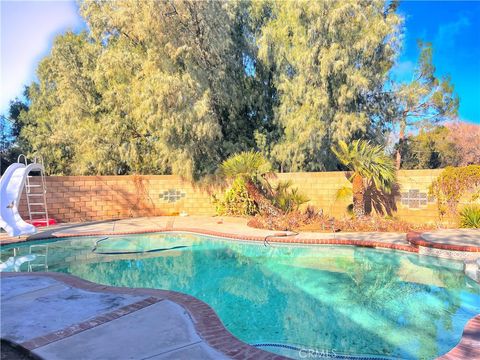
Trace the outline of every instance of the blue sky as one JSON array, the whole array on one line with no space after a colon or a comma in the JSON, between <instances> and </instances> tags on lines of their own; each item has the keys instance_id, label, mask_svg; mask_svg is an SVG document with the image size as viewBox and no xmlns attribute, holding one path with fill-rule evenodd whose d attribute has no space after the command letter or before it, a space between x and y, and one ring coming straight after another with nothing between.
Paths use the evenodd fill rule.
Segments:
<instances>
[{"instance_id":1,"label":"blue sky","mask_svg":"<svg viewBox=\"0 0 480 360\"><path fill-rule=\"evenodd\" d=\"M403 50L393 71L394 77L399 80L410 80L418 54L416 40L421 39L434 43L434 62L437 68L437 75L450 75L456 90L460 97L460 118L480 125L480 2L472 1L401 1L400 12L405 16L405 36ZM35 70L40 59L48 53L55 35L70 29L78 31L86 27L78 13L77 5L72 1L10 1L0 0L1 20L1 72L0 113L4 113L8 108L9 100L21 95L23 87L35 79Z\"/></svg>"},{"instance_id":2,"label":"blue sky","mask_svg":"<svg viewBox=\"0 0 480 360\"><path fill-rule=\"evenodd\" d=\"M28 84L34 79L36 67L41 58L48 54L55 35L70 29L76 31L80 30L85 26L83 20L78 14L78 9L76 3L72 1L10 1L0 0L1 23L1 63L0 82L1 86L0 99L0 113L5 113L10 100L22 94L24 86Z\"/></svg>"},{"instance_id":3,"label":"blue sky","mask_svg":"<svg viewBox=\"0 0 480 360\"><path fill-rule=\"evenodd\" d=\"M414 66L418 56L417 39L432 42L434 51L433 60L436 67L438 76L450 75L456 91L460 97L460 119L480 124L480 2L474 1L401 1L399 10L405 19L405 34L403 50L393 74L398 80L407 80L411 79Z\"/></svg>"}]
</instances>

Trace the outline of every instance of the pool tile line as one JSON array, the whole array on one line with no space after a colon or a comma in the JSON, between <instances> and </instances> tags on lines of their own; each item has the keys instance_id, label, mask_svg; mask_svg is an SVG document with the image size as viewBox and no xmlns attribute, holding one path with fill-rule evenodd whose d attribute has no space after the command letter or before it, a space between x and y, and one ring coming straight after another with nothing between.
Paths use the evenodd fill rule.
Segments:
<instances>
[{"instance_id":1,"label":"pool tile line","mask_svg":"<svg viewBox=\"0 0 480 360\"><path fill-rule=\"evenodd\" d=\"M74 287L87 291L109 293L119 293L129 295L146 296L159 300L169 300L179 305L185 309L192 320L197 333L209 346L233 359L240 360L288 360L289 358L262 350L243 342L230 333L224 326L212 308L201 300L186 294L168 290L149 289L141 288L131 288L113 287L94 283L74 276L61 273L37 272L33 273L22 273L2 272L0 277L33 276L39 276L52 278L65 284ZM20 344L30 351L42 345L32 344L28 344L29 341ZM53 340L48 342L47 335L34 339L40 344L45 341L45 344L58 340ZM25 347L24 343L28 346L35 346L30 349Z\"/></svg>"},{"instance_id":2,"label":"pool tile line","mask_svg":"<svg viewBox=\"0 0 480 360\"><path fill-rule=\"evenodd\" d=\"M88 320L72 325L60 330L20 343L20 345L29 350L32 350L66 338L101 325L152 305L163 300L162 298L149 297L144 299L117 309L111 312L105 313Z\"/></svg>"}]
</instances>

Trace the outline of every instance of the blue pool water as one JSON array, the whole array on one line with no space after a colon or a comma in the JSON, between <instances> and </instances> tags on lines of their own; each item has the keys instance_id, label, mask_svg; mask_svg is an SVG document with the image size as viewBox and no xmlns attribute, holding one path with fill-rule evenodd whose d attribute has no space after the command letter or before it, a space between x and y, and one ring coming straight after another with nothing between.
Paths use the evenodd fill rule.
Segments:
<instances>
[{"instance_id":1,"label":"blue pool water","mask_svg":"<svg viewBox=\"0 0 480 360\"><path fill-rule=\"evenodd\" d=\"M240 339L251 344L284 344L290 347L304 349L303 353L291 350L287 355L300 358L312 350L314 354L364 354L407 359L432 359L448 351L457 344L467 321L480 312L480 286L465 276L462 270L462 263L398 252L352 247L319 246L315 247L287 246L265 247L261 244L238 242L193 234L160 233L142 235L76 238L2 246L1 253L2 262L14 255L38 254L34 262L22 264L21 271L54 271L72 274L94 282L116 286L168 289L190 294L208 303L217 313L227 329ZM282 347L265 347L269 351L286 353ZM143 251L139 255L132 251Z\"/></svg>"}]
</instances>

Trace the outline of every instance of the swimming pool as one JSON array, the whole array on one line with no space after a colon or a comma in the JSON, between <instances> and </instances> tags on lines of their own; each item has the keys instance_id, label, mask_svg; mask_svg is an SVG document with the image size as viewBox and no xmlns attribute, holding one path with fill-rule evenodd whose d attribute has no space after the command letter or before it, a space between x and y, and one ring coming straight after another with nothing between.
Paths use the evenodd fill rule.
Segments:
<instances>
[{"instance_id":1,"label":"swimming pool","mask_svg":"<svg viewBox=\"0 0 480 360\"><path fill-rule=\"evenodd\" d=\"M228 330L245 342L262 346L265 350L302 357L302 353L287 348L298 348L318 354L364 354L407 359L430 359L447 352L457 344L467 321L480 312L480 286L464 275L461 263L399 252L344 246L283 246L265 247L261 244L234 241L195 234L177 233L101 237L84 237L32 242L1 247L1 259L33 253L37 258L20 266L22 271L54 271L72 274L94 282L116 286L156 288L179 291L196 297L208 303L216 312ZM273 346L265 344L280 344L288 347Z\"/></svg>"}]
</instances>

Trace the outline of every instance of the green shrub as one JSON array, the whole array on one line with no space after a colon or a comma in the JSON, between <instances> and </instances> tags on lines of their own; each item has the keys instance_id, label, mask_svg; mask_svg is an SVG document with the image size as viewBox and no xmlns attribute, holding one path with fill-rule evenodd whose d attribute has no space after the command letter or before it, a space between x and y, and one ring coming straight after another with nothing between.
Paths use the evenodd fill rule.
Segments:
<instances>
[{"instance_id":1,"label":"green shrub","mask_svg":"<svg viewBox=\"0 0 480 360\"><path fill-rule=\"evenodd\" d=\"M246 187L246 180L242 177L238 177L233 182L231 186L221 198L213 195L213 201L216 206L216 211L218 215L245 216L258 214L258 208L255 202L249 194ZM292 184L291 181L280 181L270 192L268 199L276 207L287 213L297 211L300 205L308 202L308 198L299 192L297 188L291 188Z\"/></svg>"},{"instance_id":2,"label":"green shrub","mask_svg":"<svg viewBox=\"0 0 480 360\"><path fill-rule=\"evenodd\" d=\"M299 206L309 201L307 197L300 193L297 188L291 188L293 182L289 181L280 181L277 185L273 190L274 193L273 204L282 210L287 213L298 210Z\"/></svg>"},{"instance_id":3,"label":"green shrub","mask_svg":"<svg viewBox=\"0 0 480 360\"><path fill-rule=\"evenodd\" d=\"M258 213L258 210L253 199L250 197L245 185L245 181L242 177L238 177L233 182L230 188L227 190L222 198L213 197L213 201L216 206L216 211L218 215L244 216L249 215L254 215Z\"/></svg>"},{"instance_id":4,"label":"green shrub","mask_svg":"<svg viewBox=\"0 0 480 360\"><path fill-rule=\"evenodd\" d=\"M469 197L468 201L473 201L479 198L480 194L480 165L471 165L463 167L449 167L445 168L436 180L432 184L430 187L430 195L434 195L437 199L438 208L441 216L445 215L446 213L455 214L457 213L457 207L460 201L464 197Z\"/></svg>"},{"instance_id":5,"label":"green shrub","mask_svg":"<svg viewBox=\"0 0 480 360\"><path fill-rule=\"evenodd\" d=\"M461 227L466 228L475 228L479 229L480 227L480 205L472 205L468 206L465 206L460 213L460 221Z\"/></svg>"}]
</instances>

